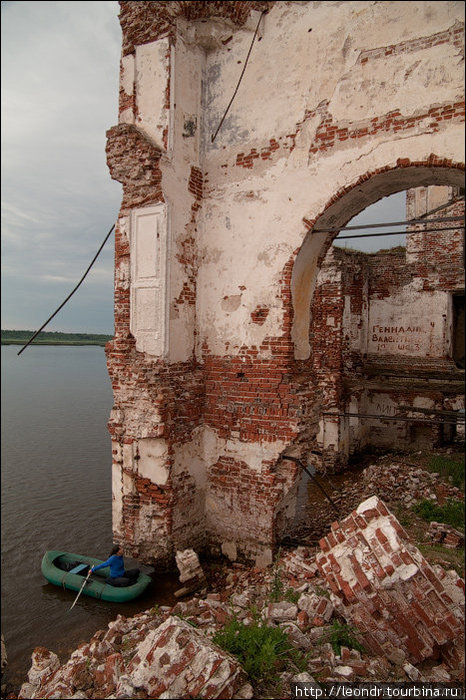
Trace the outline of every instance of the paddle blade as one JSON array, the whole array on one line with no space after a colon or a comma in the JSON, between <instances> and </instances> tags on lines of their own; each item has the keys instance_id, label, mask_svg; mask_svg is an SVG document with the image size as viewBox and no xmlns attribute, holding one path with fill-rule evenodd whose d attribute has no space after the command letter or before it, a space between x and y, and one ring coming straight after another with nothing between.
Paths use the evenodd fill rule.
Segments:
<instances>
[{"instance_id":1,"label":"paddle blade","mask_svg":"<svg viewBox=\"0 0 466 700\"><path fill-rule=\"evenodd\" d=\"M85 579L84 580L82 585L71 607L68 611L69 612L73 609L85 586L91 573L91 572L90 568L89 571Z\"/></svg>"}]
</instances>

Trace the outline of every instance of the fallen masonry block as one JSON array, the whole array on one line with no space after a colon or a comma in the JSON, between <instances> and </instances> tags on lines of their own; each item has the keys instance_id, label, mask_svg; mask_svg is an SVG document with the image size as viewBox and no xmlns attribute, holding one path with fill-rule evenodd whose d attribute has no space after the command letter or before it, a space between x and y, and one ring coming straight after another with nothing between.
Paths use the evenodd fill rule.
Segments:
<instances>
[{"instance_id":1,"label":"fallen masonry block","mask_svg":"<svg viewBox=\"0 0 466 700\"><path fill-rule=\"evenodd\" d=\"M298 612L298 609L296 605L287 601L282 601L275 603L270 603L264 613L265 618L274 622L278 622L296 620Z\"/></svg>"},{"instance_id":2,"label":"fallen masonry block","mask_svg":"<svg viewBox=\"0 0 466 700\"><path fill-rule=\"evenodd\" d=\"M32 664L28 674L28 678L27 682L23 683L18 698L34 698L36 692L43 683L56 672L60 665L58 656L44 647L36 647L33 652L32 657Z\"/></svg>"},{"instance_id":3,"label":"fallen masonry block","mask_svg":"<svg viewBox=\"0 0 466 700\"><path fill-rule=\"evenodd\" d=\"M192 549L187 549L182 551L177 551L175 555L176 562L180 573L179 579L181 583L185 584L182 589L175 592L175 597L180 597L197 590L203 586L206 581L204 572L200 564L198 556Z\"/></svg>"},{"instance_id":4,"label":"fallen masonry block","mask_svg":"<svg viewBox=\"0 0 466 700\"><path fill-rule=\"evenodd\" d=\"M332 601L345 619L357 629L365 648L398 664L409 662L415 664L429 658L441 658L449 668L464 672L464 612L457 599L453 599L436 572L413 544L400 524L378 497L372 495L340 523L334 522L328 535L320 540L321 551L316 557L316 562L332 591Z\"/></svg>"},{"instance_id":5,"label":"fallen masonry block","mask_svg":"<svg viewBox=\"0 0 466 700\"><path fill-rule=\"evenodd\" d=\"M322 626L329 622L334 612L334 607L331 601L327 598L323 596L320 596L313 592L309 593L303 593L298 600L298 608L307 613L310 621L314 626Z\"/></svg>"},{"instance_id":6,"label":"fallen masonry block","mask_svg":"<svg viewBox=\"0 0 466 700\"><path fill-rule=\"evenodd\" d=\"M283 567L288 574L295 576L301 580L311 580L318 572L318 568L315 562L315 551L308 547L300 546L285 555L282 560Z\"/></svg>"},{"instance_id":7,"label":"fallen masonry block","mask_svg":"<svg viewBox=\"0 0 466 700\"><path fill-rule=\"evenodd\" d=\"M218 647L201 632L184 621L170 616L162 625L150 632L139 646L127 669L127 676L124 680L127 693L128 678L133 687L144 690L148 697L177 697L215 698L252 697L252 689L247 682L246 674L236 660ZM119 690L117 685L117 698Z\"/></svg>"}]
</instances>

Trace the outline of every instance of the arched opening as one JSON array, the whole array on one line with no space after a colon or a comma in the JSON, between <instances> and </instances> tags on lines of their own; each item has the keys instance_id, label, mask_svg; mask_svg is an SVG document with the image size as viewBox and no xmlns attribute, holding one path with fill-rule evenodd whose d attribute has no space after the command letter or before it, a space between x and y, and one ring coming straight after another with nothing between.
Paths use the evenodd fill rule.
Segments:
<instances>
[{"instance_id":1,"label":"arched opening","mask_svg":"<svg viewBox=\"0 0 466 700\"><path fill-rule=\"evenodd\" d=\"M408 192L408 205L403 216L393 217L392 221L419 218L442 204L441 216L446 217L461 213L464 221L464 192L461 172L447 168L430 169L413 167L376 175L352 188L329 206L310 231L297 258L293 273L295 310L295 354L313 367L322 403L315 463L317 470L334 472L343 469L352 455L369 447L387 449L396 447L407 450L432 447L452 440L456 430L457 415L464 410L464 361L461 357L459 334L464 318L464 223L409 225L406 246L384 249L381 243L370 252L341 247L331 247L339 228L353 222L353 212L360 207L365 193L369 208L375 195L380 199L389 196L393 187L402 184ZM308 301L307 322L304 314L305 298L308 293L313 295ZM306 322L308 336L300 335Z\"/></svg>"},{"instance_id":2,"label":"arched opening","mask_svg":"<svg viewBox=\"0 0 466 700\"><path fill-rule=\"evenodd\" d=\"M309 331L311 302L319 269L330 246L341 228L362 211L382 198L401 191L429 185L441 185L464 188L464 165L452 166L451 161L444 162L435 157L431 157L432 162L415 164L399 162L399 166L361 175L357 181L332 195L323 211L316 216L303 219L309 229L294 262L291 283L291 288L293 311L292 338L294 344L296 360L305 360L310 357L311 347Z\"/></svg>"}]
</instances>

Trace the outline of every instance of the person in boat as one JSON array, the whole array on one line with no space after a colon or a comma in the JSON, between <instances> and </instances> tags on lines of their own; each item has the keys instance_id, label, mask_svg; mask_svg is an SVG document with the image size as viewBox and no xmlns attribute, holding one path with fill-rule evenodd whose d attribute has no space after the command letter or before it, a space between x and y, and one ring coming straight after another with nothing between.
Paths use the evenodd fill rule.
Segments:
<instances>
[{"instance_id":1,"label":"person in boat","mask_svg":"<svg viewBox=\"0 0 466 700\"><path fill-rule=\"evenodd\" d=\"M137 568L126 570L124 564L123 553L123 549L121 545L116 544L113 547L109 558L104 562L98 565L91 567L90 572L93 573L102 568L109 566L110 568L110 576L104 581L108 584L119 587L128 586L134 584L139 576L140 570Z\"/></svg>"}]
</instances>

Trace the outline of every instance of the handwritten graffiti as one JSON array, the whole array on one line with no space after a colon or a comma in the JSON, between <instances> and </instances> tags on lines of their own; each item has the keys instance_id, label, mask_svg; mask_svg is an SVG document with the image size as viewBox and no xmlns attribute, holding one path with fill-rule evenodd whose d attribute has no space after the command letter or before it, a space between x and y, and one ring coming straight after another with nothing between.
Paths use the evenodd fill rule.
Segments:
<instances>
[{"instance_id":1,"label":"handwritten graffiti","mask_svg":"<svg viewBox=\"0 0 466 700\"><path fill-rule=\"evenodd\" d=\"M421 340L419 336L423 335L427 332L420 326L392 326L372 325L372 343L376 344L377 350L391 350L395 349L406 352L415 352L421 350Z\"/></svg>"}]
</instances>

